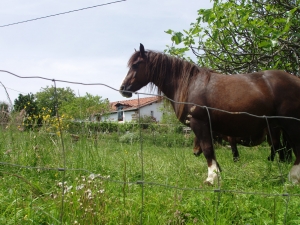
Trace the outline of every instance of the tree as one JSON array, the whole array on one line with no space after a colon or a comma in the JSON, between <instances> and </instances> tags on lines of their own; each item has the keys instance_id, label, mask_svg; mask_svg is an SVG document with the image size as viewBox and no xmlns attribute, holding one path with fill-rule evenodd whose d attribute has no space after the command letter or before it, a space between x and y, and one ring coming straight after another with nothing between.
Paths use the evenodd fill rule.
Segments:
<instances>
[{"instance_id":1,"label":"tree","mask_svg":"<svg viewBox=\"0 0 300 225\"><path fill-rule=\"evenodd\" d=\"M65 88L61 88L49 87L48 86L45 88L41 88L40 92L38 92L35 94L38 107L41 109L48 109L50 113L50 116L56 116L57 110L58 109L60 109L63 105L68 103L74 101L75 97L75 95L74 91L70 88L69 87ZM58 108L55 107L57 106Z\"/></svg>"},{"instance_id":2,"label":"tree","mask_svg":"<svg viewBox=\"0 0 300 225\"><path fill-rule=\"evenodd\" d=\"M75 98L71 101L66 102L61 108L61 112L66 114L76 119L86 119L91 116L96 115L100 117L108 113L109 109L109 103L108 99L103 99L99 96L98 95L94 96L88 93L86 93L86 95L82 97L77 97Z\"/></svg>"},{"instance_id":3,"label":"tree","mask_svg":"<svg viewBox=\"0 0 300 225\"><path fill-rule=\"evenodd\" d=\"M171 54L192 61L191 55L197 56L195 63L204 66L219 70L220 72L232 74L250 72L271 69L282 69L287 71L296 75L300 75L299 61L300 51L300 0L293 0L289 1L281 0L257 0L253 1L247 0L231 0L225 1L219 0L215 0L212 9L201 9L197 12L199 16L195 22L191 24L190 28L182 32L178 32L171 30L165 32L171 35L173 43L166 51Z\"/></svg>"},{"instance_id":4,"label":"tree","mask_svg":"<svg viewBox=\"0 0 300 225\"><path fill-rule=\"evenodd\" d=\"M8 113L9 111L9 104L6 102L0 102L0 111L4 111Z\"/></svg>"},{"instance_id":5,"label":"tree","mask_svg":"<svg viewBox=\"0 0 300 225\"><path fill-rule=\"evenodd\" d=\"M183 126L181 122L179 121L171 104L169 100L164 99L162 107L160 109L161 113L162 111L162 116L161 123L163 124L167 124L173 126L177 126L175 127L181 126L181 127Z\"/></svg>"},{"instance_id":6,"label":"tree","mask_svg":"<svg viewBox=\"0 0 300 225\"><path fill-rule=\"evenodd\" d=\"M14 111L19 112L24 109L27 115L31 116L34 115L38 115L39 111L36 101L35 96L31 93L30 93L26 95L19 94L18 98L14 100Z\"/></svg>"},{"instance_id":7,"label":"tree","mask_svg":"<svg viewBox=\"0 0 300 225\"><path fill-rule=\"evenodd\" d=\"M8 123L10 118L9 107L8 103L4 102L0 102L0 126L1 126L5 127Z\"/></svg>"},{"instance_id":8,"label":"tree","mask_svg":"<svg viewBox=\"0 0 300 225\"><path fill-rule=\"evenodd\" d=\"M21 113L23 118L23 116L24 116L23 120L24 124L27 129L32 127L37 124L40 125L41 121L41 120L39 117L39 110L35 97L32 93L30 93L26 95L19 94L18 98L14 100L14 111L17 112L21 112L25 111L25 113Z\"/></svg>"}]
</instances>

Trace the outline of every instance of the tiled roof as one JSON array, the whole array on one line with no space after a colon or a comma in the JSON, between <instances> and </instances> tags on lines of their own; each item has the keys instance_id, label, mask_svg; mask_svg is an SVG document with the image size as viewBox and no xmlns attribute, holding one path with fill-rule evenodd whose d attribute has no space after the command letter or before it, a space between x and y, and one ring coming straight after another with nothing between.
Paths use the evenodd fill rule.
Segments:
<instances>
[{"instance_id":1,"label":"tiled roof","mask_svg":"<svg viewBox=\"0 0 300 225\"><path fill-rule=\"evenodd\" d=\"M161 97L156 96L154 97L149 97L136 99L124 100L113 102L110 103L110 111L112 112L117 111L116 106L118 103L123 105L125 106L123 110L127 111L130 110L137 109L137 108L145 106L155 102L161 101Z\"/></svg>"}]
</instances>

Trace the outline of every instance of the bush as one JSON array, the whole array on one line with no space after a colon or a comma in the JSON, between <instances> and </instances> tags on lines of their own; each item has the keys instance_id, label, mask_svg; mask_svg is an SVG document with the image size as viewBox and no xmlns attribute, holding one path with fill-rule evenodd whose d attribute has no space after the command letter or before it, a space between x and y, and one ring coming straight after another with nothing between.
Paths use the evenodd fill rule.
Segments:
<instances>
[{"instance_id":1,"label":"bush","mask_svg":"<svg viewBox=\"0 0 300 225\"><path fill-rule=\"evenodd\" d=\"M134 133L129 132L124 135L119 138L120 142L125 143L129 143L131 144L140 140L140 136L139 133L136 132Z\"/></svg>"}]
</instances>

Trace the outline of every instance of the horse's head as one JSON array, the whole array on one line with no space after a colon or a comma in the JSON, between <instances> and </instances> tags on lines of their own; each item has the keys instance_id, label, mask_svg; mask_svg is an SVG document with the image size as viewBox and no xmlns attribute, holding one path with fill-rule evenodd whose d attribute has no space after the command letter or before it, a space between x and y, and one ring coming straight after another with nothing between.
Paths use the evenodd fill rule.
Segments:
<instances>
[{"instance_id":1,"label":"horse's head","mask_svg":"<svg viewBox=\"0 0 300 225\"><path fill-rule=\"evenodd\" d=\"M140 89L145 86L149 83L148 78L147 80L145 71L146 67L146 61L147 55L146 57L146 52L143 45L141 43L140 45L140 49L134 53L130 59L128 64L129 68L129 70L120 88L120 92L124 97L128 97L128 98L132 97L132 92L134 92Z\"/></svg>"}]
</instances>

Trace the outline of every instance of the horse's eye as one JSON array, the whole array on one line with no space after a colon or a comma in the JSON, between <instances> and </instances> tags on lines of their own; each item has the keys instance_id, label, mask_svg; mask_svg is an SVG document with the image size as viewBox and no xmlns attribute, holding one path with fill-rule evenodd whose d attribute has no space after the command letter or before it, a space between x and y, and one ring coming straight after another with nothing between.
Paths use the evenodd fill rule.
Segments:
<instances>
[{"instance_id":1,"label":"horse's eye","mask_svg":"<svg viewBox=\"0 0 300 225\"><path fill-rule=\"evenodd\" d=\"M133 68L131 69L138 69L138 64L136 63L134 65L133 63L131 67Z\"/></svg>"}]
</instances>

